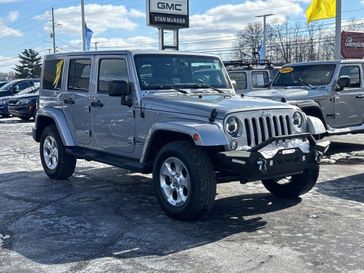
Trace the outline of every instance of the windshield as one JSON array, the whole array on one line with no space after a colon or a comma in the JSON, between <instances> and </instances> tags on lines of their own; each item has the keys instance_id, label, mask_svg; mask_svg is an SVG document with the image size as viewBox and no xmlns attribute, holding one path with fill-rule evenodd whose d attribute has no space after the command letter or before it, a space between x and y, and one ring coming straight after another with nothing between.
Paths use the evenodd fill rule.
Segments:
<instances>
[{"instance_id":1,"label":"windshield","mask_svg":"<svg viewBox=\"0 0 364 273\"><path fill-rule=\"evenodd\" d=\"M326 85L330 84L334 74L335 70L335 64L323 64L319 65L304 65L300 66L284 67L280 70L273 83L272 86L286 86L284 87L293 86L315 86Z\"/></svg>"},{"instance_id":2,"label":"windshield","mask_svg":"<svg viewBox=\"0 0 364 273\"><path fill-rule=\"evenodd\" d=\"M0 93L2 91L9 91L12 86L13 86L16 81L11 81L1 87L0 89Z\"/></svg>"},{"instance_id":3,"label":"windshield","mask_svg":"<svg viewBox=\"0 0 364 273\"><path fill-rule=\"evenodd\" d=\"M231 88L227 75L220 60L214 57L179 55L135 55L135 62L141 90L155 89L188 88L205 88L209 87L226 89Z\"/></svg>"}]
</instances>

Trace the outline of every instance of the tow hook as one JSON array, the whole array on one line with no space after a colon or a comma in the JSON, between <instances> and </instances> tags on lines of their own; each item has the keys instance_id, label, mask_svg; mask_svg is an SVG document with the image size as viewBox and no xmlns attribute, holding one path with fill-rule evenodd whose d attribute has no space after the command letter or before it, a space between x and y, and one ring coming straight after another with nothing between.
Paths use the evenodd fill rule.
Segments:
<instances>
[{"instance_id":1,"label":"tow hook","mask_svg":"<svg viewBox=\"0 0 364 273\"><path fill-rule=\"evenodd\" d=\"M266 173L267 171L267 160L263 159L259 159L257 162L259 171L262 173Z\"/></svg>"}]
</instances>

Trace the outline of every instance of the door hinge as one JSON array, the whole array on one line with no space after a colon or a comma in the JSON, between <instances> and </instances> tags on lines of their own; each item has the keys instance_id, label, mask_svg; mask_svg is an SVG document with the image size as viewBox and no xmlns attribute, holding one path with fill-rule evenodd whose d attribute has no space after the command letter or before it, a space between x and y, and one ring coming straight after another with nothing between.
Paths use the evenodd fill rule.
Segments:
<instances>
[{"instance_id":1,"label":"door hinge","mask_svg":"<svg viewBox=\"0 0 364 273\"><path fill-rule=\"evenodd\" d=\"M88 109L89 113L91 113L91 106L89 104Z\"/></svg>"},{"instance_id":2,"label":"door hinge","mask_svg":"<svg viewBox=\"0 0 364 273\"><path fill-rule=\"evenodd\" d=\"M92 131L90 129L88 132L89 137L91 138L92 136Z\"/></svg>"}]
</instances>

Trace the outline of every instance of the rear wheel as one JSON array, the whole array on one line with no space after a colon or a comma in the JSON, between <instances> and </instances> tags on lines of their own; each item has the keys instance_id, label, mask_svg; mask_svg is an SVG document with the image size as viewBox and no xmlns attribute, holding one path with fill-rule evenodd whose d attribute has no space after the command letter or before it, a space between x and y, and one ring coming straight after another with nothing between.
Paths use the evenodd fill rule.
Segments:
<instances>
[{"instance_id":1,"label":"rear wheel","mask_svg":"<svg viewBox=\"0 0 364 273\"><path fill-rule=\"evenodd\" d=\"M64 146L59 136L57 129L55 125L51 125L45 128L41 136L40 143L40 155L43 168L45 172L49 177L53 179L60 180L65 179L71 176L74 172L76 164L76 159L74 156L67 154Z\"/></svg>"},{"instance_id":2,"label":"rear wheel","mask_svg":"<svg viewBox=\"0 0 364 273\"><path fill-rule=\"evenodd\" d=\"M304 194L310 191L315 185L317 181L319 173L319 167L318 165L313 168L305 170L303 173L292 176L286 177L280 179L276 179L264 180L262 182L266 189L274 195L281 198L295 198Z\"/></svg>"},{"instance_id":3,"label":"rear wheel","mask_svg":"<svg viewBox=\"0 0 364 273\"><path fill-rule=\"evenodd\" d=\"M186 141L179 141L170 143L163 147L159 153L155 161L153 171L153 177L156 194L159 202L166 214L175 219L182 220L190 220L201 216L210 211L214 202L216 191L216 180L212 163L206 153L191 143Z\"/></svg>"}]
</instances>

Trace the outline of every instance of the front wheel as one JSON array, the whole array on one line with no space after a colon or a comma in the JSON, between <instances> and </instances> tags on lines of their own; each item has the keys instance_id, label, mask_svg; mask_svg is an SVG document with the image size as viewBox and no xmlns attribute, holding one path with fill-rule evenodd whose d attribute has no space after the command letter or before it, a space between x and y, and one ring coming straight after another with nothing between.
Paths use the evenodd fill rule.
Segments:
<instances>
[{"instance_id":1,"label":"front wheel","mask_svg":"<svg viewBox=\"0 0 364 273\"><path fill-rule=\"evenodd\" d=\"M74 156L67 154L64 146L58 132L56 125L51 125L45 128L41 136L40 143L40 155L43 168L45 172L49 177L53 179L60 180L65 179L71 176L74 172L76 164L76 159Z\"/></svg>"},{"instance_id":2,"label":"front wheel","mask_svg":"<svg viewBox=\"0 0 364 273\"><path fill-rule=\"evenodd\" d=\"M176 141L168 144L161 149L154 163L153 174L154 185L157 198L162 208L168 216L178 220L191 220L199 217L207 213L212 207L216 194L216 180L212 163L210 159L206 153L191 143L186 141Z\"/></svg>"},{"instance_id":3,"label":"front wheel","mask_svg":"<svg viewBox=\"0 0 364 273\"><path fill-rule=\"evenodd\" d=\"M319 173L319 167L318 165L310 169L303 171L303 173L279 179L262 180L262 182L266 189L270 192L277 197L284 198L296 198L310 191L315 185L317 181Z\"/></svg>"}]
</instances>

